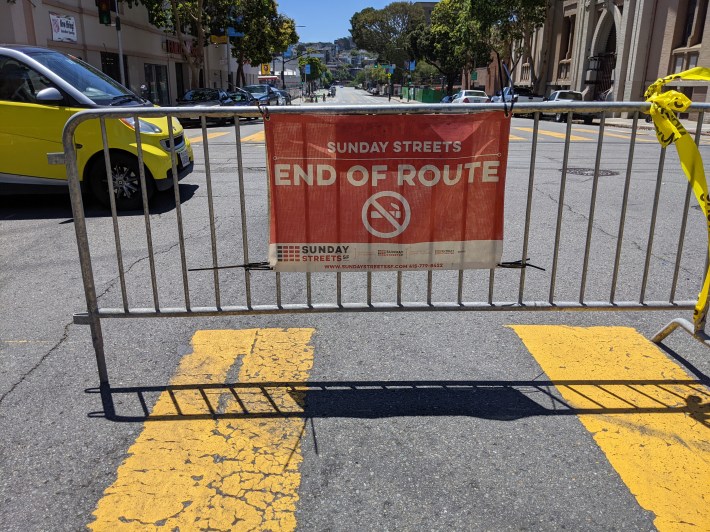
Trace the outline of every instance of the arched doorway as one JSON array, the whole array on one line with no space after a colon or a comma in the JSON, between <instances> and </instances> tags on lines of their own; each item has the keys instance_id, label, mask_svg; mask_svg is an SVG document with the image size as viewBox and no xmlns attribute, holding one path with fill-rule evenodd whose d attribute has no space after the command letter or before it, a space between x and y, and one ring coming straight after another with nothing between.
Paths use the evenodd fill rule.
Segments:
<instances>
[{"instance_id":1,"label":"arched doorway","mask_svg":"<svg viewBox=\"0 0 710 532\"><path fill-rule=\"evenodd\" d=\"M617 38L616 25L614 19L614 15L609 11L605 10L600 17L597 26L594 36L592 46L593 53L589 60L589 69L596 72L593 90L593 99L601 99L611 89L613 89L614 79L614 70L616 66L617 50Z\"/></svg>"}]
</instances>

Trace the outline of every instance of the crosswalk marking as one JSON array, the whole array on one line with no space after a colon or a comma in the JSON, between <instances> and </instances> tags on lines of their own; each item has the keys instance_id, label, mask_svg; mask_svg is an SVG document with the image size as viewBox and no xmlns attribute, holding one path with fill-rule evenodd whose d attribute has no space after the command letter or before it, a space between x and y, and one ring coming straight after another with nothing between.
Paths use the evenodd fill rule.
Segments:
<instances>
[{"instance_id":1,"label":"crosswalk marking","mask_svg":"<svg viewBox=\"0 0 710 532\"><path fill-rule=\"evenodd\" d=\"M248 136L242 138L242 142L265 142L265 134L264 130L258 132Z\"/></svg>"},{"instance_id":2,"label":"crosswalk marking","mask_svg":"<svg viewBox=\"0 0 710 532\"><path fill-rule=\"evenodd\" d=\"M303 417L219 417L220 413L231 415L303 411L303 393L296 388L257 386L269 382L306 382L313 362L313 350L310 343L314 328L198 331L192 340L193 352L184 357L170 384L188 387L162 392L150 416L186 416L180 419L147 421L118 471L116 480L104 493L94 513L95 521L87 526L94 531L163 530L294 530L296 526L295 510L301 478L299 469L302 459L300 443L305 425ZM238 371L237 381L242 384L251 383L255 386L224 388L220 384L234 381L231 371ZM189 415L214 416L214 419L191 419Z\"/></svg>"},{"instance_id":3,"label":"crosswalk marking","mask_svg":"<svg viewBox=\"0 0 710 532\"><path fill-rule=\"evenodd\" d=\"M576 327L529 325L517 325L512 327L555 386L568 407L575 409L581 421L641 506L657 515L653 524L662 532L710 530L710 504L707 498L710 479L710 389L698 381L632 328L618 327Z\"/></svg>"}]
</instances>

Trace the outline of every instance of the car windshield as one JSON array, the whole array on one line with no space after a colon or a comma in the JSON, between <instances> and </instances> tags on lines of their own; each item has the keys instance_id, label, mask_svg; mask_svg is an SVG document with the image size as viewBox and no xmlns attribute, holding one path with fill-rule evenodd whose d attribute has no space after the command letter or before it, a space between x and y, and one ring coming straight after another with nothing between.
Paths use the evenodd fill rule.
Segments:
<instances>
[{"instance_id":1,"label":"car windshield","mask_svg":"<svg viewBox=\"0 0 710 532\"><path fill-rule=\"evenodd\" d=\"M261 93L266 94L268 90L267 86L265 85L251 85L243 87L243 89L253 94L256 93L263 94Z\"/></svg>"},{"instance_id":2,"label":"car windshield","mask_svg":"<svg viewBox=\"0 0 710 532\"><path fill-rule=\"evenodd\" d=\"M465 91L465 96L482 97L487 98L487 94L483 91L471 90L467 91Z\"/></svg>"},{"instance_id":3,"label":"car windshield","mask_svg":"<svg viewBox=\"0 0 710 532\"><path fill-rule=\"evenodd\" d=\"M73 56L53 51L33 51L26 54L56 74L95 103L102 106L111 105L142 105L143 101L136 96L132 92L92 66Z\"/></svg>"},{"instance_id":4,"label":"car windshield","mask_svg":"<svg viewBox=\"0 0 710 532\"><path fill-rule=\"evenodd\" d=\"M241 92L231 92L233 93L229 93L229 97L235 102L239 102L248 101L249 97L243 93Z\"/></svg>"},{"instance_id":5,"label":"car windshield","mask_svg":"<svg viewBox=\"0 0 710 532\"><path fill-rule=\"evenodd\" d=\"M584 99L582 98L582 94L577 92L571 91L562 91L557 94L557 99L576 100L582 101L580 100Z\"/></svg>"},{"instance_id":6,"label":"car windshield","mask_svg":"<svg viewBox=\"0 0 710 532\"><path fill-rule=\"evenodd\" d=\"M211 89L196 89L187 92L183 97L183 100L187 101L200 102L215 100L219 100L218 91Z\"/></svg>"},{"instance_id":7,"label":"car windshield","mask_svg":"<svg viewBox=\"0 0 710 532\"><path fill-rule=\"evenodd\" d=\"M514 93L521 96L533 96L533 92L528 88L524 88L526 87L520 88L516 87L515 89L514 87Z\"/></svg>"}]
</instances>

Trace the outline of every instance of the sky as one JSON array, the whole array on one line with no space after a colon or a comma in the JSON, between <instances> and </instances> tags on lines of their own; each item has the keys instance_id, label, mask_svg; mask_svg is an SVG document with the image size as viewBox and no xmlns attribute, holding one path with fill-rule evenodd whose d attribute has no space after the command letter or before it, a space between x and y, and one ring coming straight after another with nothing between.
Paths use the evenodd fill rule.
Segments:
<instances>
[{"instance_id":1,"label":"sky","mask_svg":"<svg viewBox=\"0 0 710 532\"><path fill-rule=\"evenodd\" d=\"M394 0L277 0L279 12L295 20L297 26L305 26L296 28L300 42L332 42L336 39L350 36L350 18L356 13L368 7L372 7L380 10Z\"/></svg>"}]
</instances>

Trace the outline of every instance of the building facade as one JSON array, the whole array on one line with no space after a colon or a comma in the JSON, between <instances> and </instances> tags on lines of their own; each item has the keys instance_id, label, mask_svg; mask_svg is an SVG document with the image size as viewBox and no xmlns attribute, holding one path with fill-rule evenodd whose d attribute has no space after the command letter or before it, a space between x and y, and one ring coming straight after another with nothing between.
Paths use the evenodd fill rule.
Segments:
<instances>
[{"instance_id":1,"label":"building facade","mask_svg":"<svg viewBox=\"0 0 710 532\"><path fill-rule=\"evenodd\" d=\"M109 26L100 24L95 0L16 0L14 4L0 0L0 44L30 44L70 53L82 59L120 82L121 78L119 59L119 35L115 25ZM124 73L125 85L137 94L141 95L160 105L172 105L188 88L198 87L198 82L190 79L190 71L181 54L180 45L176 37L149 24L147 11L141 4L130 7L119 1L117 11L111 13L113 22L119 16L121 29L120 36L125 68ZM236 76L237 66L236 60L227 61L228 53L226 44L206 46L204 60L207 86L227 89ZM245 64L247 84L258 82L259 69Z\"/></svg>"},{"instance_id":2,"label":"building facade","mask_svg":"<svg viewBox=\"0 0 710 532\"><path fill-rule=\"evenodd\" d=\"M704 45L704 36L710 37L707 15L708 0L551 0L546 22L532 37L531 54L517 62L512 77L516 85L529 86L545 96L557 89L569 89L583 92L586 100L641 101L646 88L659 78L697 66L710 65L710 44ZM696 102L709 102L707 82L679 81L673 85ZM486 88L491 93L499 88L497 65L493 63L489 67Z\"/></svg>"}]
</instances>

